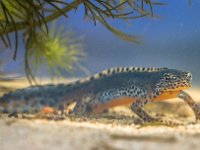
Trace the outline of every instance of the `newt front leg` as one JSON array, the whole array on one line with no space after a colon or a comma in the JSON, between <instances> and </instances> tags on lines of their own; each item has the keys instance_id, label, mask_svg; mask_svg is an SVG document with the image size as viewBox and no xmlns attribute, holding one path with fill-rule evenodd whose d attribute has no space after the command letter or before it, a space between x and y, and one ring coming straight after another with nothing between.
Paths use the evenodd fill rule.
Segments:
<instances>
[{"instance_id":1,"label":"newt front leg","mask_svg":"<svg viewBox=\"0 0 200 150\"><path fill-rule=\"evenodd\" d=\"M144 122L144 124L149 123L157 124L166 125L173 126L182 125L184 124L173 120L160 118L158 117L153 117L151 116L144 110L142 108L146 103L147 105L148 100L137 100L136 102L131 105L131 110L139 116Z\"/></svg>"},{"instance_id":2,"label":"newt front leg","mask_svg":"<svg viewBox=\"0 0 200 150\"><path fill-rule=\"evenodd\" d=\"M195 115L196 121L199 120L200 120L200 108L191 97L189 94L183 91L181 91L178 95L177 97L183 99L189 106L193 111Z\"/></svg>"},{"instance_id":3,"label":"newt front leg","mask_svg":"<svg viewBox=\"0 0 200 150\"><path fill-rule=\"evenodd\" d=\"M146 112L141 108L149 101L145 100L137 100L136 102L131 105L131 110L135 113L141 118L144 120L142 121L149 122L159 121L159 118L155 118L150 116L147 112Z\"/></svg>"}]
</instances>

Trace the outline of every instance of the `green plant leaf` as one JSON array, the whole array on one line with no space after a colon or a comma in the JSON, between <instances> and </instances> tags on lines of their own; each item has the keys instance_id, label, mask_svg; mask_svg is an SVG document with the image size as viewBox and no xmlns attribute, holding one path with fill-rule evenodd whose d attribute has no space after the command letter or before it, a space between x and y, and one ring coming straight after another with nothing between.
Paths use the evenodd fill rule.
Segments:
<instances>
[{"instance_id":1,"label":"green plant leaf","mask_svg":"<svg viewBox=\"0 0 200 150\"><path fill-rule=\"evenodd\" d=\"M30 71L27 67L28 72L26 76L32 77L35 76L36 75L38 70L43 69L46 67L48 68L48 71L52 76L56 74L57 75L61 75L61 71L71 72L74 71L74 64L81 61L85 56L85 54L83 51L83 46L80 40L76 38L72 35L70 31L66 32L65 28L62 26L57 26L53 23L49 29L49 35L45 32L38 32L28 40L26 40L27 42L27 54L28 66L34 70L34 73L32 73L32 76L30 75Z\"/></svg>"}]
</instances>

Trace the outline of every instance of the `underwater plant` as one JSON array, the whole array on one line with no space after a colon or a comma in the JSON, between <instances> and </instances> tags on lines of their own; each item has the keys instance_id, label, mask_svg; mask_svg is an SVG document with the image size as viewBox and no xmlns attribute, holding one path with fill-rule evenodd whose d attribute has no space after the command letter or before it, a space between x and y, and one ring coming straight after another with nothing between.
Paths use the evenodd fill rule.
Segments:
<instances>
[{"instance_id":1,"label":"underwater plant","mask_svg":"<svg viewBox=\"0 0 200 150\"><path fill-rule=\"evenodd\" d=\"M82 8L85 18L91 20L95 25L98 21L106 28L121 39L131 42L140 42L140 37L126 33L114 27L114 25L109 24L109 20L112 19L127 21L144 17L155 17L152 7L164 5L162 2L155 2L151 0L68 0L24 0L23 2L20 0L0 0L0 37L2 42L6 48L10 48L14 50L13 55L13 59L16 60L20 43L22 40L25 48L25 56L24 60L26 76L28 77L29 81L34 80L34 76L32 72L32 66L28 64L35 64L38 66L45 61L49 68L53 68L58 67L67 69L68 71L72 70L74 62L75 63L79 61L83 52L77 49L81 45L76 43L70 44L69 40L73 38L66 35L68 34L61 34L64 32L59 32L56 36L52 34L48 24L62 16L68 17L69 12L73 10L77 11ZM61 63L63 59L65 59L65 63ZM66 37L61 40L61 39L64 35Z\"/></svg>"}]
</instances>

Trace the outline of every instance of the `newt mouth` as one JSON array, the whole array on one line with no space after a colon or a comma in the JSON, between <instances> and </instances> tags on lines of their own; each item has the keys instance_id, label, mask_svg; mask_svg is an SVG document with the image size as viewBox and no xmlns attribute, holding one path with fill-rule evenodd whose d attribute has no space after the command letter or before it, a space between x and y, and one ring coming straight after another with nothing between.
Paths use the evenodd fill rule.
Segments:
<instances>
[{"instance_id":1,"label":"newt mouth","mask_svg":"<svg viewBox=\"0 0 200 150\"><path fill-rule=\"evenodd\" d=\"M178 86L173 87L166 89L163 90L163 92L168 92L179 91L187 89L191 87L193 85L191 84L193 83L189 82L186 84L181 84Z\"/></svg>"}]
</instances>

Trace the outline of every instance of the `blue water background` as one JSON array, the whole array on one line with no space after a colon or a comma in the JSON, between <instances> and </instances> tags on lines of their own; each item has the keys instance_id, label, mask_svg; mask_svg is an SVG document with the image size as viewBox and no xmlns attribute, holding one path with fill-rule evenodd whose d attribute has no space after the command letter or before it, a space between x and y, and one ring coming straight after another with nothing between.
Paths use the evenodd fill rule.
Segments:
<instances>
[{"instance_id":1,"label":"blue water background","mask_svg":"<svg viewBox=\"0 0 200 150\"><path fill-rule=\"evenodd\" d=\"M115 36L99 23L95 27L92 21L84 20L83 15L83 9L80 7L75 13L74 11L70 12L68 19L62 17L59 19L59 23L75 31L77 36L84 37L84 49L87 54L87 58L83 63L84 66L90 70L91 74L95 73L107 68L118 66L132 66L155 67L165 67L191 71L193 75L194 85L200 85L200 12L200 0L193 0L191 6L188 5L188 0L162 0L168 4L165 6L157 6L153 8L154 13L159 16L157 19L140 19L126 22L114 20L116 21L108 20L111 24L127 33L141 36L143 44L136 44L124 41ZM11 61L6 64L5 70L22 72L24 67L19 68L24 63L21 61ZM19 55L23 55L23 49L21 48ZM11 59L10 57L6 59Z\"/></svg>"}]
</instances>

